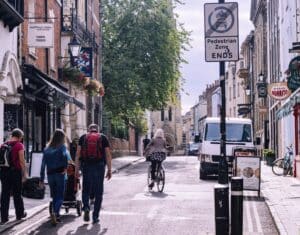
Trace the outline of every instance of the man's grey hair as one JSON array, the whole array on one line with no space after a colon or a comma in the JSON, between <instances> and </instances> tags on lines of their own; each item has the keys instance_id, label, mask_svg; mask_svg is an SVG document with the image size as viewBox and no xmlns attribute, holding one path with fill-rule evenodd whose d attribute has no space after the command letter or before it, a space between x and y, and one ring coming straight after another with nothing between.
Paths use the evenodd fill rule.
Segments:
<instances>
[{"instance_id":1,"label":"man's grey hair","mask_svg":"<svg viewBox=\"0 0 300 235\"><path fill-rule=\"evenodd\" d=\"M88 128L88 131L91 132L98 132L99 130L99 126L96 124L90 124Z\"/></svg>"},{"instance_id":2,"label":"man's grey hair","mask_svg":"<svg viewBox=\"0 0 300 235\"><path fill-rule=\"evenodd\" d=\"M164 138L164 133L163 129L159 129L161 128L157 129L154 135L154 138L161 137L159 138Z\"/></svg>"}]
</instances>

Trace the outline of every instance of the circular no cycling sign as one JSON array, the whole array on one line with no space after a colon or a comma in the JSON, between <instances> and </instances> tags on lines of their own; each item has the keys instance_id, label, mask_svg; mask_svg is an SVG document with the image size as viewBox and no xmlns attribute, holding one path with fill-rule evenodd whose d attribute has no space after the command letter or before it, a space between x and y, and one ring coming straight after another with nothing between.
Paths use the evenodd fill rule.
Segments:
<instances>
[{"instance_id":1,"label":"circular no cycling sign","mask_svg":"<svg viewBox=\"0 0 300 235\"><path fill-rule=\"evenodd\" d=\"M231 3L225 3L221 4L215 3L207 3L204 5L205 25L205 37L226 36L237 36L238 34L238 5L235 1Z\"/></svg>"}]
</instances>

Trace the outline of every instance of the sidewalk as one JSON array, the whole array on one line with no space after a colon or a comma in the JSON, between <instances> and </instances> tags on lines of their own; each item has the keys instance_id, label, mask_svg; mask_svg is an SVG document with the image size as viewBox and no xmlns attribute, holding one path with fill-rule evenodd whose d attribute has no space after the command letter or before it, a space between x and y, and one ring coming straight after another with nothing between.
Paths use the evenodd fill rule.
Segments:
<instances>
[{"instance_id":1,"label":"sidewalk","mask_svg":"<svg viewBox=\"0 0 300 235\"><path fill-rule=\"evenodd\" d=\"M280 235L300 235L300 180L291 176L277 176L273 174L271 167L267 166L262 161L261 165L262 169L261 176L261 191L270 210L279 231Z\"/></svg>"},{"instance_id":2,"label":"sidewalk","mask_svg":"<svg viewBox=\"0 0 300 235\"><path fill-rule=\"evenodd\" d=\"M50 200L50 195L49 188L46 184L46 189L45 198L41 200L42 199L31 199L23 197L24 202L24 206L27 213L27 216L25 220L35 215L39 213L43 210L48 207ZM120 170L140 160L141 160L145 159L143 157L135 156L123 156L125 157L114 158L112 161L112 174L116 173ZM17 224L22 222L24 220L18 221L15 220L15 213L13 201L12 197L10 202L9 219L9 223L3 226L0 226L0 234L5 231ZM1 192L1 188L0 186L0 190Z\"/></svg>"}]
</instances>

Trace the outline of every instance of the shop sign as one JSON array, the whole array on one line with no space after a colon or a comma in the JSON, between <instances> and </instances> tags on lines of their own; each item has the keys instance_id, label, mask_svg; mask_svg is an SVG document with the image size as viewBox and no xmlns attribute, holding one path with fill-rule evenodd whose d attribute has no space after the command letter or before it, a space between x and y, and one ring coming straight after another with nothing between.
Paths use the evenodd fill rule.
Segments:
<instances>
[{"instance_id":1,"label":"shop sign","mask_svg":"<svg viewBox=\"0 0 300 235\"><path fill-rule=\"evenodd\" d=\"M84 75L86 77L92 77L93 75L93 69L92 65L93 61L93 51L91 47L82 47L80 53L81 54L77 57L72 57L72 65L75 66L80 69L80 70Z\"/></svg>"},{"instance_id":2,"label":"shop sign","mask_svg":"<svg viewBox=\"0 0 300 235\"><path fill-rule=\"evenodd\" d=\"M54 42L54 28L53 23L29 23L28 26L28 45L29 47L42 48L53 48Z\"/></svg>"},{"instance_id":3,"label":"shop sign","mask_svg":"<svg viewBox=\"0 0 300 235\"><path fill-rule=\"evenodd\" d=\"M293 92L299 88L300 86L300 56L296 56L298 57L293 58L289 64L289 66L287 72L286 71L287 76L287 80L288 80L287 84L289 89Z\"/></svg>"},{"instance_id":4,"label":"shop sign","mask_svg":"<svg viewBox=\"0 0 300 235\"><path fill-rule=\"evenodd\" d=\"M236 156L236 163L235 167L236 171L236 176L239 176L243 178L243 186L244 190L255 190L260 191L260 157L254 156Z\"/></svg>"},{"instance_id":5,"label":"shop sign","mask_svg":"<svg viewBox=\"0 0 300 235\"><path fill-rule=\"evenodd\" d=\"M268 85L268 95L272 98L278 100L283 100L290 96L291 92L288 87L287 83L285 82L282 82L278 83L272 83Z\"/></svg>"},{"instance_id":6,"label":"shop sign","mask_svg":"<svg viewBox=\"0 0 300 235\"><path fill-rule=\"evenodd\" d=\"M258 96L259 98L263 98L267 97L267 83L263 82L259 82L258 84L257 82L257 88Z\"/></svg>"}]
</instances>

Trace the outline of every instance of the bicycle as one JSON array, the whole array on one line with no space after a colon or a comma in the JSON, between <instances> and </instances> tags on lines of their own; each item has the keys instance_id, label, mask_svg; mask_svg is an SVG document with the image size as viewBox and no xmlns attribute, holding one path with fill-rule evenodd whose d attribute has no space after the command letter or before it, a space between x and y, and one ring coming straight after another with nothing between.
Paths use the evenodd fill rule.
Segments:
<instances>
[{"instance_id":1,"label":"bicycle","mask_svg":"<svg viewBox=\"0 0 300 235\"><path fill-rule=\"evenodd\" d=\"M165 172L164 168L162 164L162 162L158 162L156 165L155 173L155 177L154 182L156 184L158 192L163 192L163 191L165 184ZM151 177L151 165L149 165L148 170L148 176L147 181L148 185L150 184L152 180ZM149 190L152 190L152 187L149 187Z\"/></svg>"},{"instance_id":2,"label":"bicycle","mask_svg":"<svg viewBox=\"0 0 300 235\"><path fill-rule=\"evenodd\" d=\"M272 164L272 170L275 175L279 176L283 175L285 176L289 174L289 175L293 175L293 162L292 158L293 154L293 150L292 145L285 147L287 148L287 152L285 154L283 158L276 159Z\"/></svg>"}]
</instances>

